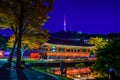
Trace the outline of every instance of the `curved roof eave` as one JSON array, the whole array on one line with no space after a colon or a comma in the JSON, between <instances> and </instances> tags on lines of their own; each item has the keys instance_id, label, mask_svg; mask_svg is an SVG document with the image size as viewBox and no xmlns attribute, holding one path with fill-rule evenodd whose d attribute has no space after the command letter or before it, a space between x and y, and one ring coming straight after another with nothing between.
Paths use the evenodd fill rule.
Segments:
<instances>
[{"instance_id":1,"label":"curved roof eave","mask_svg":"<svg viewBox=\"0 0 120 80\"><path fill-rule=\"evenodd\" d=\"M66 47L69 48L94 48L94 46L79 46L67 45L57 44L45 43L43 44L49 46L61 47L66 48Z\"/></svg>"}]
</instances>

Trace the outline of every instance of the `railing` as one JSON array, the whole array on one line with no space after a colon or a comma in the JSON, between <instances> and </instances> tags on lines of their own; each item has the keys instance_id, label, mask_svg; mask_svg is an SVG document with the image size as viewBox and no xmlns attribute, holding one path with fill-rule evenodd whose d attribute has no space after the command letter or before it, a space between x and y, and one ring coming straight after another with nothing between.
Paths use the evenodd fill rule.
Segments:
<instances>
[{"instance_id":1,"label":"railing","mask_svg":"<svg viewBox=\"0 0 120 80\"><path fill-rule=\"evenodd\" d=\"M90 56L90 52L62 52L64 53L58 52L55 53L49 52L48 51L47 56L65 56L65 57L70 56L77 57L75 56L85 57L83 56L88 57Z\"/></svg>"}]
</instances>

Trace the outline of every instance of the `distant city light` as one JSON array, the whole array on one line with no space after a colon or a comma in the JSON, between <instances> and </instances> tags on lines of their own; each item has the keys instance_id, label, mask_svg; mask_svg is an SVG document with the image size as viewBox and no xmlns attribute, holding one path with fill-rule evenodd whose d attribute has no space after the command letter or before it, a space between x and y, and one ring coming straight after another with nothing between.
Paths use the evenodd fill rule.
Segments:
<instances>
[{"instance_id":1,"label":"distant city light","mask_svg":"<svg viewBox=\"0 0 120 80\"><path fill-rule=\"evenodd\" d=\"M82 34L82 32L77 32L80 34Z\"/></svg>"}]
</instances>

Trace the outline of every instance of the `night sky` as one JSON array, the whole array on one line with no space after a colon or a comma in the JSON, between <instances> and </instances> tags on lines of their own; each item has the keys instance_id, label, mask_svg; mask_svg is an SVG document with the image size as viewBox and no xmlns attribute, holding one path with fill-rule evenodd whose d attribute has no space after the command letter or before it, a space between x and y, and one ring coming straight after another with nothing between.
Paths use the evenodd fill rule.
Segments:
<instances>
[{"instance_id":1,"label":"night sky","mask_svg":"<svg viewBox=\"0 0 120 80\"><path fill-rule=\"evenodd\" d=\"M120 28L120 0L55 0L54 4L54 8L52 12L49 14L51 17L48 21L43 28L47 28L50 32L55 32L62 31L64 26L64 15L66 16L67 20L67 30L70 30L70 24L71 26L71 30L74 31L79 31L89 33L101 33L105 34L114 32L119 33L120 31L119 26Z\"/></svg>"}]
</instances>

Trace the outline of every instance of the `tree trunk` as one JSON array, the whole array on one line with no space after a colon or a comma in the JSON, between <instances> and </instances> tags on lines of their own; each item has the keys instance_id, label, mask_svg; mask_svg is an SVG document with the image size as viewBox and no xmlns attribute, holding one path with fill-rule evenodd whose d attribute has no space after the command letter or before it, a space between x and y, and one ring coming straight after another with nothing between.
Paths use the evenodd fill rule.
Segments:
<instances>
[{"instance_id":1,"label":"tree trunk","mask_svg":"<svg viewBox=\"0 0 120 80\"><path fill-rule=\"evenodd\" d=\"M24 13L24 2L25 1L21 0L20 6L21 10L21 12L19 20L19 26L18 39L17 52L17 59L16 68L19 68L17 69L21 68L21 48L22 34L23 25Z\"/></svg>"},{"instance_id":2,"label":"tree trunk","mask_svg":"<svg viewBox=\"0 0 120 80\"><path fill-rule=\"evenodd\" d=\"M13 58L15 47L16 49L17 39L18 38L16 38L11 52L8 59L8 62L10 65L11 68L11 63Z\"/></svg>"},{"instance_id":3,"label":"tree trunk","mask_svg":"<svg viewBox=\"0 0 120 80\"><path fill-rule=\"evenodd\" d=\"M20 68L21 62L21 46L22 34L23 33L19 32L19 37L17 47L17 58L16 67L19 68ZM20 29L19 31L21 31Z\"/></svg>"},{"instance_id":4,"label":"tree trunk","mask_svg":"<svg viewBox=\"0 0 120 80\"><path fill-rule=\"evenodd\" d=\"M26 53L27 48L26 44L25 47L24 45L21 49L21 57L23 60L24 56L25 51Z\"/></svg>"}]
</instances>

